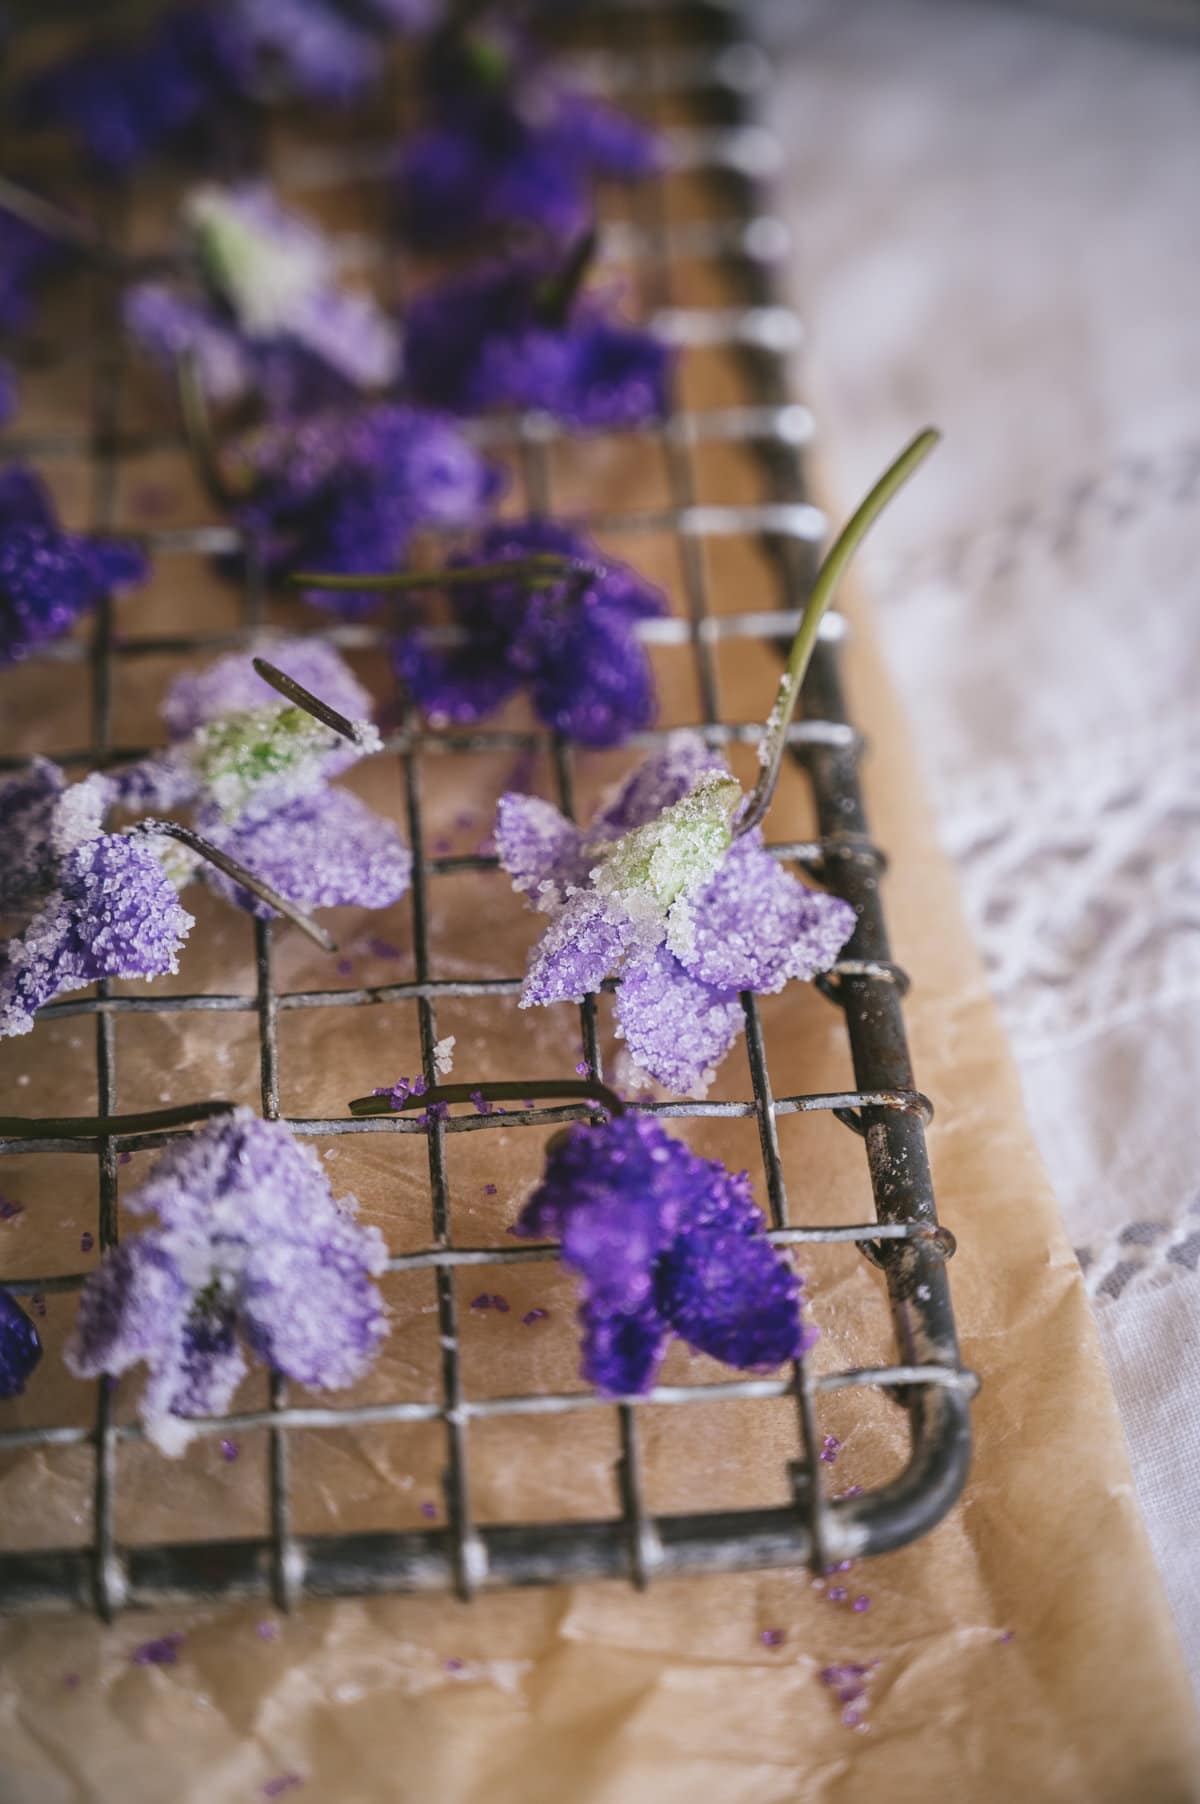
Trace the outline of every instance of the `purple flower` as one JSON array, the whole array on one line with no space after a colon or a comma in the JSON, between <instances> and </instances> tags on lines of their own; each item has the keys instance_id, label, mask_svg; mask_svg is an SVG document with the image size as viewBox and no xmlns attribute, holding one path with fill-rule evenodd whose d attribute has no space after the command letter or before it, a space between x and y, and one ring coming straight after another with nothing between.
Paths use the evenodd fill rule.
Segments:
<instances>
[{"instance_id":1,"label":"purple flower","mask_svg":"<svg viewBox=\"0 0 1200 1804\"><path fill-rule=\"evenodd\" d=\"M147 571L145 556L133 545L102 537L62 531L47 492L34 474L17 464L0 471L0 667L23 658L32 648L61 637L81 616L112 590L143 581Z\"/></svg>"},{"instance_id":2,"label":"purple flower","mask_svg":"<svg viewBox=\"0 0 1200 1804\"><path fill-rule=\"evenodd\" d=\"M429 104L429 124L406 143L398 165L403 219L410 236L422 243L435 245L514 225L532 225L557 238L567 238L589 223L594 177L636 180L649 174L658 162L654 135L634 120L561 84L520 35L500 21L436 37L427 57L422 90Z\"/></svg>"},{"instance_id":3,"label":"purple flower","mask_svg":"<svg viewBox=\"0 0 1200 1804\"><path fill-rule=\"evenodd\" d=\"M0 1290L0 1400L20 1395L42 1356L42 1346L34 1324L7 1291Z\"/></svg>"},{"instance_id":4,"label":"purple flower","mask_svg":"<svg viewBox=\"0 0 1200 1804\"><path fill-rule=\"evenodd\" d=\"M407 315L406 368L409 389L418 401L470 416L500 407L544 411L582 428L608 428L639 425L666 416L673 359L668 348L652 334L616 319L609 302L592 294L576 299L565 322L546 319L546 290L561 273L550 259L525 257L500 265L486 265L438 284L415 298Z\"/></svg>"},{"instance_id":5,"label":"purple flower","mask_svg":"<svg viewBox=\"0 0 1200 1804\"><path fill-rule=\"evenodd\" d=\"M588 745L612 745L651 724L656 710L651 664L636 637L636 622L665 612L664 596L627 566L607 559L583 536L543 519L488 528L470 554L452 559L453 569L518 559L542 552L558 553L596 571L536 589L521 581L452 587L447 591L455 619L466 635L462 647L441 651L414 632L398 641L395 666L410 692L434 720L467 723L479 720L521 685L528 685L538 718L573 739Z\"/></svg>"},{"instance_id":6,"label":"purple flower","mask_svg":"<svg viewBox=\"0 0 1200 1804\"><path fill-rule=\"evenodd\" d=\"M0 784L0 917L25 912L52 889L59 864L51 839L52 826L67 782L61 768L46 758L35 758L25 770Z\"/></svg>"},{"instance_id":7,"label":"purple flower","mask_svg":"<svg viewBox=\"0 0 1200 1804\"><path fill-rule=\"evenodd\" d=\"M20 95L19 110L26 122L55 126L69 133L88 162L111 174L122 174L186 133L210 126L231 97L246 92L253 78L252 50L236 20L221 6L187 4L176 6L144 36L100 51L93 46L71 53L35 76Z\"/></svg>"},{"instance_id":8,"label":"purple flower","mask_svg":"<svg viewBox=\"0 0 1200 1804\"><path fill-rule=\"evenodd\" d=\"M15 374L8 362L0 360L0 425L6 423L16 410L18 405L18 389Z\"/></svg>"},{"instance_id":9,"label":"purple flower","mask_svg":"<svg viewBox=\"0 0 1200 1804\"><path fill-rule=\"evenodd\" d=\"M71 256L71 247L27 220L0 205L0 331L8 334L24 330L31 323L37 291L44 277Z\"/></svg>"},{"instance_id":10,"label":"purple flower","mask_svg":"<svg viewBox=\"0 0 1200 1804\"><path fill-rule=\"evenodd\" d=\"M95 826L61 854L53 887L22 932L0 945L0 1037L30 1032L36 1010L60 994L81 988L104 978L154 977L178 969L177 950L193 924L154 851L152 841L102 833ZM67 792L68 807L87 785L82 784Z\"/></svg>"},{"instance_id":11,"label":"purple flower","mask_svg":"<svg viewBox=\"0 0 1200 1804\"><path fill-rule=\"evenodd\" d=\"M742 1028L738 991L775 992L793 978L806 980L832 965L855 924L854 910L842 900L808 888L782 869L763 847L760 830L731 837L742 794L718 756L694 733L674 734L631 775L584 833L540 799L510 792L501 798L495 832L500 861L519 888L551 921L532 955L520 1004L524 1007L584 996L620 969L616 1018L634 1063L674 1090L691 1091L706 1084Z\"/></svg>"},{"instance_id":12,"label":"purple flower","mask_svg":"<svg viewBox=\"0 0 1200 1804\"><path fill-rule=\"evenodd\" d=\"M743 1369L766 1369L801 1355L817 1337L799 1318L800 1283L766 1238L746 1173L734 1177L718 1162L698 1158L650 1119L625 1116L601 1126L576 1125L552 1141L543 1178L518 1220L514 1231L525 1238L560 1238L563 1261L582 1278L583 1375L607 1395L638 1395L651 1389L671 1334L722 1362Z\"/></svg>"},{"instance_id":13,"label":"purple flower","mask_svg":"<svg viewBox=\"0 0 1200 1804\"><path fill-rule=\"evenodd\" d=\"M235 444L227 462L232 479L253 492L241 511L242 522L261 536L270 575L279 580L295 569L368 575L402 566L414 532L421 526L463 526L476 520L496 495L500 478L450 420L435 413L396 404L323 412L301 421L270 427ZM350 619L370 612L379 602L375 592L309 591L309 600Z\"/></svg>"},{"instance_id":14,"label":"purple flower","mask_svg":"<svg viewBox=\"0 0 1200 1804\"><path fill-rule=\"evenodd\" d=\"M284 209L264 183L225 188L209 184L192 189L183 202L182 221L192 257L205 282L198 290L177 282L137 284L123 302L126 327L149 356L173 368L182 352L193 351L205 390L213 402L234 401L254 387L272 411L289 413L334 404L362 390L388 387L400 371L400 339L395 325L369 296L342 287L336 249L309 219Z\"/></svg>"},{"instance_id":15,"label":"purple flower","mask_svg":"<svg viewBox=\"0 0 1200 1804\"><path fill-rule=\"evenodd\" d=\"M82 1292L76 1329L64 1357L77 1377L122 1373L144 1361L151 1372L139 1409L147 1434L166 1454L178 1454L189 1440L187 1417L225 1412L247 1367L246 1350L304 1386L335 1390L356 1382L372 1363L385 1332L384 1306L372 1278L386 1267L386 1248L378 1229L357 1225L353 1197L336 1202L316 1153L295 1141L287 1127L239 1110L171 1143L127 1206L137 1214L157 1214L159 1225L121 1243L89 1277Z\"/></svg>"},{"instance_id":16,"label":"purple flower","mask_svg":"<svg viewBox=\"0 0 1200 1804\"><path fill-rule=\"evenodd\" d=\"M381 72L380 44L326 0L235 0L234 10L239 24L260 57L269 57L273 71L293 94L321 102L343 104L360 99L376 82Z\"/></svg>"}]
</instances>

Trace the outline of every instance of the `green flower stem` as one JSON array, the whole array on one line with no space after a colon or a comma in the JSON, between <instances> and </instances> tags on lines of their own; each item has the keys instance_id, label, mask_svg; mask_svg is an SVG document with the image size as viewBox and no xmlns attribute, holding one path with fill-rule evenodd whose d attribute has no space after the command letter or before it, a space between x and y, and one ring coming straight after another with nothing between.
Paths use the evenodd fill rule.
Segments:
<instances>
[{"instance_id":1,"label":"green flower stem","mask_svg":"<svg viewBox=\"0 0 1200 1804\"><path fill-rule=\"evenodd\" d=\"M566 325L575 302L595 258L599 243L597 227L592 226L570 246L560 268L547 277L539 286L534 297L534 314L540 324L558 330Z\"/></svg>"},{"instance_id":2,"label":"green flower stem","mask_svg":"<svg viewBox=\"0 0 1200 1804\"><path fill-rule=\"evenodd\" d=\"M231 507L246 499L253 484L247 483L238 488L229 482L222 468L196 352L189 348L179 356L176 366L176 385L185 438L198 472L209 495L222 508Z\"/></svg>"},{"instance_id":3,"label":"green flower stem","mask_svg":"<svg viewBox=\"0 0 1200 1804\"><path fill-rule=\"evenodd\" d=\"M870 527L940 440L940 432L930 427L918 434L882 475L837 536L821 564L793 640L774 707L760 745L760 776L747 806L736 823L735 836L744 835L762 821L772 801L786 749L788 734L808 666L817 642L820 623L834 595L841 576Z\"/></svg>"},{"instance_id":4,"label":"green flower stem","mask_svg":"<svg viewBox=\"0 0 1200 1804\"><path fill-rule=\"evenodd\" d=\"M232 1102L214 1100L176 1106L159 1110L106 1116L43 1118L0 1115L0 1139L111 1137L153 1132L233 1113L235 1106Z\"/></svg>"},{"instance_id":5,"label":"green flower stem","mask_svg":"<svg viewBox=\"0 0 1200 1804\"><path fill-rule=\"evenodd\" d=\"M466 586L506 580L526 581L529 587L553 586L574 574L592 581L601 574L595 567L563 554L544 552L508 560L497 560L490 563L432 570L407 570L371 574L331 572L293 572L288 580L293 586L340 591L414 591Z\"/></svg>"},{"instance_id":6,"label":"green flower stem","mask_svg":"<svg viewBox=\"0 0 1200 1804\"><path fill-rule=\"evenodd\" d=\"M128 830L130 836L169 837L186 846L295 925L323 950L331 953L337 950L336 944L325 930L272 886L190 828L175 822L148 820L138 823Z\"/></svg>"},{"instance_id":7,"label":"green flower stem","mask_svg":"<svg viewBox=\"0 0 1200 1804\"><path fill-rule=\"evenodd\" d=\"M352 1116L379 1116L424 1108L432 1104L469 1102L481 1096L488 1101L578 1099L596 1103L613 1118L625 1114L625 1105L614 1092L597 1079L553 1080L503 1081L479 1084L465 1083L435 1086L407 1098L398 1106L394 1104L390 1093L354 1098L348 1105Z\"/></svg>"}]
</instances>

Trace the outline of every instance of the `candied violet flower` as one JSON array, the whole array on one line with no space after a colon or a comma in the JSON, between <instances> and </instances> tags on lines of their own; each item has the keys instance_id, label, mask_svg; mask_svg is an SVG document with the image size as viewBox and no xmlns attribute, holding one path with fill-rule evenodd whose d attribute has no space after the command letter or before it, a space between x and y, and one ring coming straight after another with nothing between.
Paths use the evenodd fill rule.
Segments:
<instances>
[{"instance_id":1,"label":"candied violet flower","mask_svg":"<svg viewBox=\"0 0 1200 1804\"><path fill-rule=\"evenodd\" d=\"M340 286L336 250L310 220L284 209L264 183L225 188L210 183L191 190L183 203L181 223L207 288L195 292L180 284L153 282L135 285L124 298L124 323L147 355L173 369L184 352L193 354L205 393L215 402L234 401L255 386L277 412L326 406L359 390L387 387L400 370L400 336L395 326L373 299Z\"/></svg>"},{"instance_id":2,"label":"candied violet flower","mask_svg":"<svg viewBox=\"0 0 1200 1804\"><path fill-rule=\"evenodd\" d=\"M0 1400L20 1395L42 1356L42 1346L35 1326L9 1292L0 1290Z\"/></svg>"},{"instance_id":3,"label":"candied violet flower","mask_svg":"<svg viewBox=\"0 0 1200 1804\"><path fill-rule=\"evenodd\" d=\"M482 230L530 224L562 239L579 231L591 217L591 181L597 176L629 181L646 177L657 164L654 134L634 120L558 81L529 43L502 21L475 24L459 34L440 34L429 47L421 90L427 95L430 122L405 144L398 166L402 217L409 234L420 243L437 245L478 235Z\"/></svg>"},{"instance_id":4,"label":"candied violet flower","mask_svg":"<svg viewBox=\"0 0 1200 1804\"><path fill-rule=\"evenodd\" d=\"M324 0L235 0L234 8L238 22L259 55L269 57L273 69L293 93L316 101L341 104L358 100L375 84L380 72L380 47L373 37Z\"/></svg>"},{"instance_id":5,"label":"candied violet flower","mask_svg":"<svg viewBox=\"0 0 1200 1804\"><path fill-rule=\"evenodd\" d=\"M799 1356L816 1340L815 1330L800 1323L800 1282L768 1240L745 1173L733 1176L718 1162L699 1158L650 1119L625 1115L601 1126L576 1125L552 1141L542 1181L522 1212L514 1231L525 1238L560 1238L563 1261L582 1278L583 1376L608 1395L635 1395L650 1390L672 1334L693 1348L740 1369L763 1370Z\"/></svg>"},{"instance_id":6,"label":"candied violet flower","mask_svg":"<svg viewBox=\"0 0 1200 1804\"><path fill-rule=\"evenodd\" d=\"M151 1373L138 1409L147 1434L167 1455L180 1454L189 1439L188 1417L225 1412L247 1367L246 1351L303 1385L335 1390L356 1382L371 1365L386 1331L384 1307L373 1278L386 1267L386 1247L378 1229L357 1224L353 1196L335 1201L316 1153L295 1141L287 1127L240 1109L172 1142L127 1206L137 1214L156 1214L159 1222L108 1253L83 1287L76 1330L64 1356L76 1376L119 1375L144 1361Z\"/></svg>"},{"instance_id":7,"label":"candied violet flower","mask_svg":"<svg viewBox=\"0 0 1200 1804\"><path fill-rule=\"evenodd\" d=\"M563 272L545 258L524 257L499 265L486 265L436 285L414 298L406 319L406 370L410 391L419 402L471 415L497 408L541 410L583 428L634 426L666 416L673 359L668 347L650 333L615 318L608 300L588 293L574 301L564 322L547 309L547 293Z\"/></svg>"},{"instance_id":8,"label":"candied violet flower","mask_svg":"<svg viewBox=\"0 0 1200 1804\"><path fill-rule=\"evenodd\" d=\"M854 909L841 899L812 890L784 871L763 847L759 828L734 839L732 827L742 805L741 791L717 755L695 733L674 734L631 775L584 833L542 800L510 792L500 800L495 837L501 864L551 923L532 954L520 1003L524 1007L584 996L618 970L617 1023L635 1063L667 1086L682 1092L704 1086L742 1028L738 991L777 992L791 979L807 980L832 965L855 924Z\"/></svg>"},{"instance_id":9,"label":"candied violet flower","mask_svg":"<svg viewBox=\"0 0 1200 1804\"><path fill-rule=\"evenodd\" d=\"M443 651L414 631L399 640L394 656L398 674L434 721L477 722L522 684L528 685L538 718L580 743L607 747L650 725L656 712L651 664L635 635L636 622L665 612L665 597L629 567L608 559L583 536L543 519L497 525L484 532L470 554L452 559L454 569L521 559L547 551L579 562L580 571L536 590L520 580L451 587L448 592L453 615L467 636L464 646Z\"/></svg>"},{"instance_id":10,"label":"candied violet flower","mask_svg":"<svg viewBox=\"0 0 1200 1804\"><path fill-rule=\"evenodd\" d=\"M193 924L149 840L95 832L64 854L56 874L56 884L22 932L0 946L0 1037L31 1032L35 1011L57 996L109 977L153 977L178 970L177 950Z\"/></svg>"},{"instance_id":11,"label":"candied violet flower","mask_svg":"<svg viewBox=\"0 0 1200 1804\"><path fill-rule=\"evenodd\" d=\"M110 174L126 173L151 154L193 130L208 125L230 99L247 91L253 79L253 50L235 18L222 6L187 4L174 7L145 35L98 51L94 46L72 53L37 74L25 87L19 101L21 116L31 124L57 126L70 134L87 160Z\"/></svg>"},{"instance_id":12,"label":"candied violet flower","mask_svg":"<svg viewBox=\"0 0 1200 1804\"><path fill-rule=\"evenodd\" d=\"M370 701L334 649L315 641L296 640L276 650L288 675L305 688L311 683L329 705L351 717L353 740L331 730L302 707L277 699L258 703L257 696L276 694L257 674L248 654L234 654L202 672L180 678L163 708L174 742L167 751L108 778L112 794L126 806L155 810L192 805L196 831L299 907L356 906L373 909L389 906L405 892L411 877L411 856L393 823L375 814L353 794L329 786L329 779L380 745L377 731L365 717ZM202 871L205 881L228 900L266 919L275 913L267 903L209 864Z\"/></svg>"},{"instance_id":13,"label":"candied violet flower","mask_svg":"<svg viewBox=\"0 0 1200 1804\"><path fill-rule=\"evenodd\" d=\"M22 658L33 648L62 636L84 612L95 606L107 592L143 581L148 570L143 553L133 545L104 537L62 531L47 492L33 473L16 464L0 471L0 668Z\"/></svg>"},{"instance_id":14,"label":"candied violet flower","mask_svg":"<svg viewBox=\"0 0 1200 1804\"><path fill-rule=\"evenodd\" d=\"M371 407L325 411L303 420L270 426L235 443L226 457L231 482L252 492L239 513L244 524L259 534L270 575L277 580L296 570L368 575L401 566L414 533L420 526L466 526L479 518L499 490L500 478L452 421L442 415L407 406L380 404ZM377 606L378 593L310 590L307 596L317 605L352 619Z\"/></svg>"}]
</instances>

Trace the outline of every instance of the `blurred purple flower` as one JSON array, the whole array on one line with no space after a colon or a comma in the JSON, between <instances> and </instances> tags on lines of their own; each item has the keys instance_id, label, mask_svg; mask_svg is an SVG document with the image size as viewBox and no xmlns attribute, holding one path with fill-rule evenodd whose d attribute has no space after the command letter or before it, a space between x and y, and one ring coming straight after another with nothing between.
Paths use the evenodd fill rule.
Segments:
<instances>
[{"instance_id":1,"label":"blurred purple flower","mask_svg":"<svg viewBox=\"0 0 1200 1804\"><path fill-rule=\"evenodd\" d=\"M19 113L25 122L66 131L89 162L108 174L125 174L154 153L196 130L212 127L231 97L247 92L253 81L253 51L234 14L220 5L186 4L175 6L142 36L72 52L34 76L19 95Z\"/></svg>"},{"instance_id":2,"label":"blurred purple flower","mask_svg":"<svg viewBox=\"0 0 1200 1804\"><path fill-rule=\"evenodd\" d=\"M71 247L22 217L0 205L0 332L11 333L22 331L31 323L38 289L44 277L72 256Z\"/></svg>"},{"instance_id":3,"label":"blurred purple flower","mask_svg":"<svg viewBox=\"0 0 1200 1804\"><path fill-rule=\"evenodd\" d=\"M559 1238L564 1262L582 1278L583 1376L608 1395L635 1395L650 1390L672 1334L697 1350L740 1369L765 1370L801 1355L817 1338L814 1330L800 1323L800 1282L766 1238L746 1173L734 1177L719 1162L700 1159L650 1119L624 1116L600 1126L577 1124L551 1142L543 1178L513 1230L523 1238Z\"/></svg>"},{"instance_id":4,"label":"blurred purple flower","mask_svg":"<svg viewBox=\"0 0 1200 1804\"><path fill-rule=\"evenodd\" d=\"M451 420L435 413L400 405L382 404L317 414L308 419L273 426L239 441L226 457L231 480L251 491L240 512L243 523L260 535L270 575L278 581L294 569L368 575L401 567L413 534L420 526L466 526L477 520L497 494L501 479ZM370 612L378 603L379 593L310 590L307 597L316 605L351 619Z\"/></svg>"},{"instance_id":5,"label":"blurred purple flower","mask_svg":"<svg viewBox=\"0 0 1200 1804\"><path fill-rule=\"evenodd\" d=\"M550 926L532 953L521 1000L524 1007L583 997L619 969L616 1011L618 1027L636 1064L664 1084L684 1093L705 1085L743 1027L739 991L776 992L792 979L808 980L834 963L856 920L850 904L799 883L764 849L759 829L730 840L737 793L720 758L694 733L672 736L633 773L584 832L538 798L509 792L500 799L495 833L499 858L518 888L550 919Z\"/></svg>"},{"instance_id":6,"label":"blurred purple flower","mask_svg":"<svg viewBox=\"0 0 1200 1804\"><path fill-rule=\"evenodd\" d=\"M192 352L207 395L213 402L233 402L254 388L275 413L306 411L349 398L359 390L386 388L400 372L400 339L394 324L370 296L342 286L336 248L308 218L284 209L266 184L220 187L210 183L192 189L183 202L182 219L192 256L204 279L204 287L194 289L180 282L135 284L124 297L125 326L148 356L173 369L184 352Z\"/></svg>"},{"instance_id":7,"label":"blurred purple flower","mask_svg":"<svg viewBox=\"0 0 1200 1804\"><path fill-rule=\"evenodd\" d=\"M478 236L482 230L532 224L555 238L569 238L590 221L592 182L597 176L629 181L647 176L658 163L655 135L633 119L560 83L529 41L502 21L486 22L434 38L426 58L421 86L428 108L428 123L403 146L398 167L403 222L415 241L434 245Z\"/></svg>"},{"instance_id":8,"label":"blurred purple flower","mask_svg":"<svg viewBox=\"0 0 1200 1804\"><path fill-rule=\"evenodd\" d=\"M605 299L589 293L575 299L564 323L546 319L546 294L561 272L550 259L526 257L456 275L417 296L409 308L406 324L406 367L409 389L419 402L470 415L498 408L544 411L586 430L632 426L663 418L668 411L672 358L669 348L650 333L618 320Z\"/></svg>"},{"instance_id":9,"label":"blurred purple flower","mask_svg":"<svg viewBox=\"0 0 1200 1804\"><path fill-rule=\"evenodd\" d=\"M22 1393L29 1378L42 1357L42 1346L35 1326L16 1301L7 1291L0 1290L0 1399L9 1399Z\"/></svg>"},{"instance_id":10,"label":"blurred purple flower","mask_svg":"<svg viewBox=\"0 0 1200 1804\"><path fill-rule=\"evenodd\" d=\"M0 470L0 667L20 659L35 647L59 638L109 591L144 581L148 567L143 553L131 544L99 536L64 532L59 525L47 491L32 472L17 464Z\"/></svg>"},{"instance_id":11,"label":"blurred purple flower","mask_svg":"<svg viewBox=\"0 0 1200 1804\"><path fill-rule=\"evenodd\" d=\"M373 1278L386 1266L386 1247L378 1229L355 1223L355 1198L334 1199L316 1152L294 1140L287 1127L239 1110L171 1143L127 1205L135 1214L157 1214L159 1223L110 1251L83 1287L75 1332L64 1356L76 1376L117 1375L144 1361L151 1373L138 1410L147 1433L163 1452L176 1456L188 1442L188 1417L224 1413L247 1367L246 1351L305 1386L335 1390L356 1382L373 1362L386 1330L384 1307Z\"/></svg>"},{"instance_id":12,"label":"blurred purple flower","mask_svg":"<svg viewBox=\"0 0 1200 1804\"><path fill-rule=\"evenodd\" d=\"M435 722L472 723L490 712L520 686L528 685L538 718L582 744L612 745L650 724L656 712L652 670L635 633L637 621L665 612L665 597L629 567L607 558L581 534L543 519L492 526L482 534L471 552L451 559L452 569L515 560L546 551L574 559L596 572L535 589L522 580L448 588L447 593L455 621L465 632L465 645L447 650L434 647L417 630L402 637L394 653L397 670L411 693Z\"/></svg>"}]
</instances>

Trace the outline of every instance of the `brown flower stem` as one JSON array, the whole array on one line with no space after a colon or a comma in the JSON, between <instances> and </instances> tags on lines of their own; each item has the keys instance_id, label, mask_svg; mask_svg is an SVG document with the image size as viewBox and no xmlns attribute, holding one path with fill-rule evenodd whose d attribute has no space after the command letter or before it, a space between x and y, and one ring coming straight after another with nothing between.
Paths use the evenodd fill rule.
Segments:
<instances>
[{"instance_id":1,"label":"brown flower stem","mask_svg":"<svg viewBox=\"0 0 1200 1804\"><path fill-rule=\"evenodd\" d=\"M352 1099L348 1106L353 1116L376 1116L421 1109L433 1104L469 1102L482 1096L485 1101L527 1100L582 1100L596 1103L613 1118L625 1114L625 1105L614 1092L597 1079L556 1080L501 1081L490 1083L466 1083L434 1086L420 1093L412 1094L399 1104L393 1102L391 1092Z\"/></svg>"}]
</instances>

